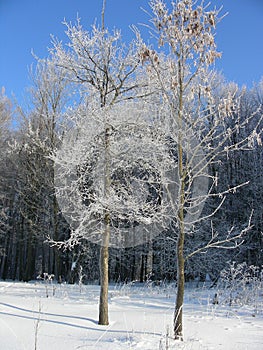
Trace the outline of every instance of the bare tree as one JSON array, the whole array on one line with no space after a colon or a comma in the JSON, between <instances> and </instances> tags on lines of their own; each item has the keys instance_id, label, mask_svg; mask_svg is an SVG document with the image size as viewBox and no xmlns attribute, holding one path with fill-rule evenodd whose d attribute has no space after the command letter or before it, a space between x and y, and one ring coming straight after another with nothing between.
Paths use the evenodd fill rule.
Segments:
<instances>
[{"instance_id":1,"label":"bare tree","mask_svg":"<svg viewBox=\"0 0 263 350\"><path fill-rule=\"evenodd\" d=\"M103 247L113 247L118 248L135 246L150 240L165 227L164 217L167 221L169 202L164 195L164 186L168 180L167 175L174 162L167 149L165 139L160 131L158 119L154 122L154 112L156 117L160 111L142 99L140 102L130 101L106 108L88 112L87 108L74 111L74 118L80 115L80 125L75 118L75 127L64 140L63 146L55 155L57 196L65 216L74 229L68 242L64 244L73 246L86 240L99 244ZM101 301L100 314L104 315L107 304ZM87 112L89 117L84 123L82 118ZM108 275L107 269L107 276L101 275L104 283ZM105 125L107 125L107 136L105 140ZM107 283L103 288L108 289Z\"/></svg>"},{"instance_id":2,"label":"bare tree","mask_svg":"<svg viewBox=\"0 0 263 350\"><path fill-rule=\"evenodd\" d=\"M59 232L59 211L54 191L54 169L52 160L47 158L59 143L60 124L62 117L62 112L66 102L66 92L67 83L59 70L48 60L38 60L35 70L32 68L31 75L32 87L28 94L30 105L28 110L20 108L18 114L20 118L20 128L16 136L16 142L13 148L17 158L15 165L17 177L15 189L20 202L20 220L15 220L20 222L20 240L21 249L16 249L19 263L17 268L22 272L18 272L19 278L26 280L36 277L36 273L46 272L55 273L57 278L59 273L59 256L55 250L44 243L48 235L58 240Z\"/></svg>"},{"instance_id":3,"label":"bare tree","mask_svg":"<svg viewBox=\"0 0 263 350\"><path fill-rule=\"evenodd\" d=\"M9 217L11 209L10 206L11 198L11 185L12 181L10 177L10 168L8 165L8 154L9 148L8 143L11 137L9 128L11 120L12 114L12 107L11 102L5 95L4 89L1 90L0 97L0 162L1 166L0 183L0 254L1 258L0 263L1 270L2 270L6 260L6 253L7 235L5 234L8 230L9 226ZM9 192L10 196L7 196Z\"/></svg>"},{"instance_id":4,"label":"bare tree","mask_svg":"<svg viewBox=\"0 0 263 350\"><path fill-rule=\"evenodd\" d=\"M93 163L97 161L101 171L97 176L99 181L103 180L100 185L103 190L98 198L104 198L102 202L94 201L101 206L96 209L96 215L100 217L99 221L103 228L100 259L100 282L101 286L99 324L108 324L108 267L110 239L115 235L110 235L113 225L113 207L110 203L113 188L115 185L115 203L116 207L115 214L120 210L114 225L123 220L129 222L131 217L135 212L134 208L129 212L123 213L123 203L128 208L128 199L132 190L123 190L125 184L121 182L120 178L135 175L124 173L117 173L116 162L125 162L126 166L135 169L135 158L129 166L127 160L118 158L122 152L124 158L125 147L130 148L128 140L129 134L136 134L137 141L143 140L143 132L138 129L144 122L144 128L147 124L146 137L152 142L156 129L150 132L149 126L150 116L146 111L142 116L139 110L133 111L132 121L129 106L127 111L124 102L147 95L147 85L139 75L141 68L137 42L133 42L127 47L120 41L120 33L115 30L112 35L104 26L104 4L102 18L102 28L93 26L92 33L85 31L78 20L76 25L66 24L69 39L68 50L54 40L54 47L51 51L53 61L61 70L65 72L75 94L81 98L81 107L76 110L74 107L68 111L69 123L75 130L79 130L83 137L85 130L90 141L90 150L86 155L80 154L87 161L87 165L80 163L80 177L85 177L88 169L92 172ZM84 194L85 200L90 212L93 207L94 198L90 198L90 194ZM99 159L95 152L103 152L103 158ZM139 169L142 161L137 159L137 165ZM134 149L134 155L138 155L138 150ZM116 146L115 153L119 156L114 156L113 150ZM125 118L125 110L130 120ZM92 181L97 181L94 173ZM136 226L137 219L133 219L134 225ZM143 184L145 179L140 175ZM120 221L119 215L124 216ZM145 177L149 176L145 170ZM85 184L82 186L86 192ZM116 115L117 109L120 116ZM123 149L118 149L122 144ZM111 173L114 168L115 173Z\"/></svg>"},{"instance_id":5,"label":"bare tree","mask_svg":"<svg viewBox=\"0 0 263 350\"><path fill-rule=\"evenodd\" d=\"M203 1L198 2L190 0L178 0L167 6L163 0L151 0L150 4L153 14L152 22L154 34L157 39L160 48L164 48L163 52L157 52L144 45L141 50L141 59L143 64L148 66L148 73L156 88L160 93L160 101L170 106L166 120L167 130L171 149L175 149L174 153L177 160L177 171L173 176L174 187L170 193L172 211L177 223L177 236L175 240L177 244L177 292L174 319L174 335L176 339L182 339L183 333L183 309L185 270L185 261L193 255L212 247L216 248L220 247L231 248L237 245L242 235L246 233L248 228L243 229L240 233L232 229L227 231L225 237L220 237L212 228L210 239L193 251L185 255L185 241L194 234L195 227L201 220L208 219L216 213L222 205L226 194L237 189L242 181L231 189L226 188L218 193L217 189L218 177L210 171L214 164L219 161L221 156L248 145L248 140L257 138L259 130L257 122L252 131L236 140L235 135L241 133L253 116L253 114L241 120L238 114L239 99L237 95L238 89L233 83L222 89L214 72L209 68L221 55L216 49L215 38L215 29L219 19L219 10L215 9L210 10L209 5L205 5ZM214 196L220 199L216 207L212 212L201 214L206 200Z\"/></svg>"}]
</instances>

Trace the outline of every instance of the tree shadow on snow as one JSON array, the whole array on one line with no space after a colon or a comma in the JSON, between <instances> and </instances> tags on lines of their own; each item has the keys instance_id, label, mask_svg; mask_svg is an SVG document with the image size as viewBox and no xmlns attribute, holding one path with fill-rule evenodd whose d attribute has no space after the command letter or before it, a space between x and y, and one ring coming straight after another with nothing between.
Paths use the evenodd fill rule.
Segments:
<instances>
[{"instance_id":1,"label":"tree shadow on snow","mask_svg":"<svg viewBox=\"0 0 263 350\"><path fill-rule=\"evenodd\" d=\"M43 316L59 317L64 318L68 318L72 319L88 321L94 323L92 324L97 324L99 323L95 320L90 318L75 316L69 315L65 315L52 313L48 313L40 311L35 311L15 306L10 304L4 303L0 303L0 305L24 312L29 313L36 315L32 317L30 316L17 315L10 313L4 312L0 312L0 314L2 314L11 315L28 319L37 320L38 320ZM76 325L64 322L52 320L41 319L41 321L51 322L64 324L67 325L78 326Z\"/></svg>"},{"instance_id":2,"label":"tree shadow on snow","mask_svg":"<svg viewBox=\"0 0 263 350\"><path fill-rule=\"evenodd\" d=\"M98 325L98 322L96 320L89 318L74 316L49 313L34 311L19 307L9 304L4 303L0 303L0 305L24 312L36 315L35 316L31 316L15 314L10 312L0 311L0 315L3 315L12 317L44 322L56 324L66 326L82 329L93 331L97 331L104 332L106 331L112 333L121 333L119 334L127 333L127 329L123 330L115 330L111 329L111 324L108 326L104 326ZM44 319L40 318L43 316L47 316L64 318L68 318L77 320L88 321L98 326L97 328L61 321L60 320ZM152 332L138 331L133 330L133 334L144 334L146 333L150 335L157 335L161 336L161 333Z\"/></svg>"}]
</instances>

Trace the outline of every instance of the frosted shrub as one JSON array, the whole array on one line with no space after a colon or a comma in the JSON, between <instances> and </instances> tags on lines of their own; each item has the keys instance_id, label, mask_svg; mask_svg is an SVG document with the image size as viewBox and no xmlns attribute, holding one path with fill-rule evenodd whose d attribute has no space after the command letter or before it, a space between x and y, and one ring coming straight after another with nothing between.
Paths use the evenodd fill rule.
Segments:
<instances>
[{"instance_id":1,"label":"frosted shrub","mask_svg":"<svg viewBox=\"0 0 263 350\"><path fill-rule=\"evenodd\" d=\"M251 265L249 267L245 262L238 264L235 262L231 262L228 267L221 272L219 286L221 290L221 302L229 304L229 306L236 305L242 306L247 305L255 307L255 311L258 312L259 306L263 306L262 304L263 300L262 295L262 278L259 267Z\"/></svg>"},{"instance_id":2,"label":"frosted shrub","mask_svg":"<svg viewBox=\"0 0 263 350\"><path fill-rule=\"evenodd\" d=\"M44 281L45 285L46 295L47 299L49 296L49 290L48 286L51 285L52 287L52 293L54 297L55 295L55 291L56 289L54 285L53 284L54 276L55 278L54 274L49 274L45 272L40 275L37 276L37 279L40 280Z\"/></svg>"}]
</instances>

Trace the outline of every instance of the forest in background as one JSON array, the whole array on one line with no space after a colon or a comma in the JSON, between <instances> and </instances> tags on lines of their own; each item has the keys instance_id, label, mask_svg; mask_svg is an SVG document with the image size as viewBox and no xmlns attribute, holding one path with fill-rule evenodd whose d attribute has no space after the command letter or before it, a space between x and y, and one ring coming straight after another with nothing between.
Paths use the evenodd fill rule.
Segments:
<instances>
[{"instance_id":1,"label":"forest in background","mask_svg":"<svg viewBox=\"0 0 263 350\"><path fill-rule=\"evenodd\" d=\"M47 156L54 145L60 132L54 121L54 112L61 116L61 104L65 97L58 94L56 104L50 105L42 98L42 105L37 97L38 87L32 90L36 105L29 115L16 108L16 117L21 121L14 129L14 109L10 100L2 92L0 104L1 142L0 154L1 170L0 195L0 278L27 281L35 279L44 272L55 275L56 279L72 283L77 282L81 273L85 281L99 281L99 246L90 242L77 246L72 250L67 249L63 250L51 246L47 240L47 236L59 240L68 239L71 228L61 214L54 191L52 162ZM229 186L249 182L234 193L228 194L223 205L213 218L214 229L224 233L231 228L236 231L241 231L247 224L252 213L252 226L246 235L243 243L234 250L220 249L211 249L195 256L186 263L186 279L191 280L195 278L204 279L207 273L215 280L230 261L261 267L263 263L262 252L263 213L262 209L263 199L263 155L262 146L256 142L253 148L236 152L220 160L212 171L218 173L218 186L224 188L225 184ZM109 269L110 281L144 281L148 279L159 281L163 280L172 281L176 279L176 248L172 230L160 233L154 241L136 247L120 249L110 248L110 264ZM259 82L251 89L242 88L240 92L241 100L239 113L244 117L251 114L261 115L263 99L263 83ZM196 246L205 238L212 222L208 221L201 223L187 244L186 250ZM204 209L218 205L210 199Z\"/></svg>"}]
</instances>

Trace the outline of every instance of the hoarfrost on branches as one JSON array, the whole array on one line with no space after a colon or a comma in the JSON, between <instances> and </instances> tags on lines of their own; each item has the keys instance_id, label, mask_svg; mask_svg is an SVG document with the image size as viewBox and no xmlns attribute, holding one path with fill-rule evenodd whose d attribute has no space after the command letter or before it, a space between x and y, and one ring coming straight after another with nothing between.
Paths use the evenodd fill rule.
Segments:
<instances>
[{"instance_id":1,"label":"hoarfrost on branches","mask_svg":"<svg viewBox=\"0 0 263 350\"><path fill-rule=\"evenodd\" d=\"M101 234L104 230L104 219L105 211L109 212L111 232L110 239L110 246L124 247L137 245L149 240L166 228L169 224L170 197L165 193L170 186L169 174L174 167L174 159L169 151L167 142L161 128L160 124L154 120L153 115L161 112L148 104L143 102L129 102L91 112L85 121L80 117L80 121L64 140L62 147L56 154L54 158L56 166L55 171L57 196L64 215L70 222L75 230L74 235L76 240L81 239L87 239L102 245ZM105 142L105 134L107 138L107 146Z\"/></svg>"}]
</instances>

